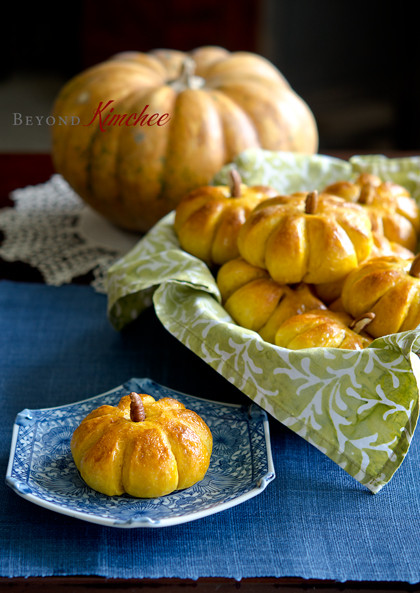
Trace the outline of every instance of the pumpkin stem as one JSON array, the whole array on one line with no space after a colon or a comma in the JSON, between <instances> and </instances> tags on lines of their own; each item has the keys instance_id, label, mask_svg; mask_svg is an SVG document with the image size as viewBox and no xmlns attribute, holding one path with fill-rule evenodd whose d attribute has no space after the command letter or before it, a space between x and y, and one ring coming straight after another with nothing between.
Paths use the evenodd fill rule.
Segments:
<instances>
[{"instance_id":1,"label":"pumpkin stem","mask_svg":"<svg viewBox=\"0 0 420 593\"><path fill-rule=\"evenodd\" d=\"M418 254L413 260L409 271L409 275L416 278L420 278L420 254Z\"/></svg>"},{"instance_id":2,"label":"pumpkin stem","mask_svg":"<svg viewBox=\"0 0 420 593\"><path fill-rule=\"evenodd\" d=\"M230 172L231 183L230 186L231 193L231 197L240 197L241 195L241 178L239 172L235 169L231 169Z\"/></svg>"},{"instance_id":3,"label":"pumpkin stem","mask_svg":"<svg viewBox=\"0 0 420 593\"><path fill-rule=\"evenodd\" d=\"M309 193L308 192L305 202L305 213L308 214L314 214L316 211L318 203L318 192L315 190Z\"/></svg>"},{"instance_id":4,"label":"pumpkin stem","mask_svg":"<svg viewBox=\"0 0 420 593\"><path fill-rule=\"evenodd\" d=\"M195 90L204 87L205 81L202 77L195 75L196 65L194 59L189 56L186 56L182 63L181 70L179 75L176 79L170 80L167 84L171 86L176 92L181 92L187 89L193 89Z\"/></svg>"},{"instance_id":5,"label":"pumpkin stem","mask_svg":"<svg viewBox=\"0 0 420 593\"><path fill-rule=\"evenodd\" d=\"M129 394L131 399L130 410L130 419L134 422L139 422L144 421L146 417L145 412L144 406L141 398L139 394L135 392L132 392Z\"/></svg>"},{"instance_id":6,"label":"pumpkin stem","mask_svg":"<svg viewBox=\"0 0 420 593\"><path fill-rule=\"evenodd\" d=\"M182 65L180 78L185 84L187 88L191 88L191 82L195 72L195 63L193 59L189 57L186 57Z\"/></svg>"},{"instance_id":7,"label":"pumpkin stem","mask_svg":"<svg viewBox=\"0 0 420 593\"><path fill-rule=\"evenodd\" d=\"M369 312L362 315L353 321L349 324L349 328L353 330L355 333L360 334L375 318L375 313Z\"/></svg>"},{"instance_id":8,"label":"pumpkin stem","mask_svg":"<svg viewBox=\"0 0 420 593\"><path fill-rule=\"evenodd\" d=\"M373 185L370 183L366 183L362 186L358 201L359 204L368 205L372 203L374 196L375 191Z\"/></svg>"}]
</instances>

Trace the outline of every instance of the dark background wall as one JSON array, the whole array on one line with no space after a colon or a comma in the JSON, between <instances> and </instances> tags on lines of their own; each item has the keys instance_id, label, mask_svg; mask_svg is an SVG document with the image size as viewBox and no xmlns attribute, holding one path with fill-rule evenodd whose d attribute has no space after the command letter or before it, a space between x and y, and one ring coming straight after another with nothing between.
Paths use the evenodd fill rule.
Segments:
<instances>
[{"instance_id":1,"label":"dark background wall","mask_svg":"<svg viewBox=\"0 0 420 593\"><path fill-rule=\"evenodd\" d=\"M420 150L420 56L415 15L411 4L403 2L391 6L384 2L354 0L350 3L334 0L130 0L109 1L77 0L66 6L61 4L52 10L50 4L34 3L18 9L9 2L3 15L4 34L1 39L3 58L1 72L0 91L17 74L30 77L35 87L45 74L57 76L57 85L89 66L105 59L116 52L129 49L145 51L159 47L166 47L187 50L206 44L221 45L232 51L245 50L257 52L271 60L284 74L293 88L307 101L317 119L320 136L320 151L341 148L376 152L385 149ZM51 102L56 89L50 86Z\"/></svg>"}]
</instances>

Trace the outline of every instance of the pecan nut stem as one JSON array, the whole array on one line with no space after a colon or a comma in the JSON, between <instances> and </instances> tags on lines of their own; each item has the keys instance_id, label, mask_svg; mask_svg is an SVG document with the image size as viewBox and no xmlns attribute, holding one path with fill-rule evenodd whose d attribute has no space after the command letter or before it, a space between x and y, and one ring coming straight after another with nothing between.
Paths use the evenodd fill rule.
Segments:
<instances>
[{"instance_id":1,"label":"pecan nut stem","mask_svg":"<svg viewBox=\"0 0 420 593\"><path fill-rule=\"evenodd\" d=\"M413 260L409 271L409 275L416 278L420 278L420 254L418 254Z\"/></svg>"},{"instance_id":2,"label":"pecan nut stem","mask_svg":"<svg viewBox=\"0 0 420 593\"><path fill-rule=\"evenodd\" d=\"M241 195L241 177L239 173L236 169L231 169L230 172L230 179L231 183L230 185L231 197L240 197Z\"/></svg>"},{"instance_id":3,"label":"pecan nut stem","mask_svg":"<svg viewBox=\"0 0 420 593\"><path fill-rule=\"evenodd\" d=\"M358 199L358 203L364 205L369 205L373 202L375 195L375 191L376 191L373 185L369 183L366 183L366 184L362 186L360 194Z\"/></svg>"},{"instance_id":4,"label":"pecan nut stem","mask_svg":"<svg viewBox=\"0 0 420 593\"><path fill-rule=\"evenodd\" d=\"M352 321L352 323L348 327L358 334L361 334L364 330L375 318L375 313L371 312L367 312L356 319Z\"/></svg>"},{"instance_id":5,"label":"pecan nut stem","mask_svg":"<svg viewBox=\"0 0 420 593\"><path fill-rule=\"evenodd\" d=\"M130 409L130 419L134 422L139 422L144 421L146 417L145 412L144 406L140 395L135 392L131 392L130 395L131 400Z\"/></svg>"},{"instance_id":6,"label":"pecan nut stem","mask_svg":"<svg viewBox=\"0 0 420 593\"><path fill-rule=\"evenodd\" d=\"M318 204L318 192L315 190L309 193L308 192L305 202L305 213L308 214L315 214Z\"/></svg>"}]
</instances>

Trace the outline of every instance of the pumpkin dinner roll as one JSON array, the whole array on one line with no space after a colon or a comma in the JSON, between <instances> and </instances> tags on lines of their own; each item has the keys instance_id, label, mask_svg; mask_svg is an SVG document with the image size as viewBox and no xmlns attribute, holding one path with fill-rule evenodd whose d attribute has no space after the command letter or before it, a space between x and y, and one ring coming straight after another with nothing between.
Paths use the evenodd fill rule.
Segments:
<instances>
[{"instance_id":1,"label":"pumpkin dinner roll","mask_svg":"<svg viewBox=\"0 0 420 593\"><path fill-rule=\"evenodd\" d=\"M344 312L322 311L308 311L308 312L291 317L280 326L275 335L275 345L282 347L295 350L324 347L354 350L360 350L365 348L372 342L372 338L364 331L372 322L374 315L369 313L356 320Z\"/></svg>"},{"instance_id":2,"label":"pumpkin dinner roll","mask_svg":"<svg viewBox=\"0 0 420 593\"><path fill-rule=\"evenodd\" d=\"M389 181L382 181L377 175L362 173L355 182L345 181L340 181L326 187L323 191L343 198L354 203L362 205L366 210L371 220L374 232L387 238L391 243L395 243L404 247L411 251L416 249L420 227L420 208L407 189L396 183Z\"/></svg>"},{"instance_id":3,"label":"pumpkin dinner roll","mask_svg":"<svg viewBox=\"0 0 420 593\"><path fill-rule=\"evenodd\" d=\"M403 259L414 259L414 253L405 247L395 242L391 241L381 234L373 230L373 246L372 251L368 259L372 259L377 257L390 256L396 256ZM334 302L340 299L343 287L346 277L344 277L339 280L327 283L321 283L316 285L315 290L316 294L321 300L329 305Z\"/></svg>"},{"instance_id":4,"label":"pumpkin dinner roll","mask_svg":"<svg viewBox=\"0 0 420 593\"><path fill-rule=\"evenodd\" d=\"M238 236L238 247L240 255L252 265L266 269L275 282L282 284L293 284L303 282L310 284L318 284L339 281L370 256L373 246L372 228L369 217L362 207L337 197L315 192L301 193L267 200L256 207L240 230Z\"/></svg>"},{"instance_id":5,"label":"pumpkin dinner roll","mask_svg":"<svg viewBox=\"0 0 420 593\"><path fill-rule=\"evenodd\" d=\"M176 208L174 228L182 248L189 253L206 262L209 266L220 265L238 256L237 237L240 229L254 208L263 201L278 194L274 188L263 186L248 186L242 183L238 172L233 168L230 173L231 181L230 186L205 186L195 189L183 198Z\"/></svg>"},{"instance_id":6,"label":"pumpkin dinner roll","mask_svg":"<svg viewBox=\"0 0 420 593\"><path fill-rule=\"evenodd\" d=\"M276 332L281 323L290 317L304 312L308 310L325 309L325 305L313 294L311 287L302 283L295 287L277 284L265 270L251 265L241 258L237 258L226 263L219 270L217 276L217 283L221 293L224 307L238 325L258 332L265 341L273 343Z\"/></svg>"},{"instance_id":7,"label":"pumpkin dinner roll","mask_svg":"<svg viewBox=\"0 0 420 593\"><path fill-rule=\"evenodd\" d=\"M121 398L117 406L103 405L86 416L74 432L71 441L71 450L75 464L87 485L108 496L127 494L141 498L151 498L163 496L179 489L185 489L202 480L209 466L213 443L211 431L200 416L175 399L167 398L156 400L151 395L132 393Z\"/></svg>"},{"instance_id":8,"label":"pumpkin dinner roll","mask_svg":"<svg viewBox=\"0 0 420 593\"><path fill-rule=\"evenodd\" d=\"M375 318L369 327L369 332L372 336L377 337L414 329L420 324L420 254L413 258L406 259L395 256L380 257L368 261L349 274L343 286L341 301L343 309L353 316L359 316L365 314L368 310L374 312Z\"/></svg>"}]
</instances>

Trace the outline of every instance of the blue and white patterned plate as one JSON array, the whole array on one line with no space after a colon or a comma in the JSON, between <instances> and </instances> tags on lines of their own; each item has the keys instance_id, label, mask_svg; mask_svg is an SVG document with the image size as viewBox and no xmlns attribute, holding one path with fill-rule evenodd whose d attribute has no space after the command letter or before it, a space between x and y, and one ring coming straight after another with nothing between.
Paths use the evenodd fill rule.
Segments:
<instances>
[{"instance_id":1,"label":"blue and white patterned plate","mask_svg":"<svg viewBox=\"0 0 420 593\"><path fill-rule=\"evenodd\" d=\"M79 402L54 408L33 410L25 409L17 415L14 427L6 482L17 494L38 505L63 514L102 525L127 528L138 527L160 527L178 524L201 518L237 505L261 493L275 476L271 455L267 414L256 405L244 406L214 402L181 393L160 385L149 379L133 379L108 392ZM214 445L209 469L203 480L190 488L155 499L137 499L127 495L111 497L98 493L86 485L80 476L71 456L70 441L74 430L90 411L104 404L117 405L121 396L133 391L150 394L156 399L163 397L174 397L202 416L213 434Z\"/></svg>"}]
</instances>

